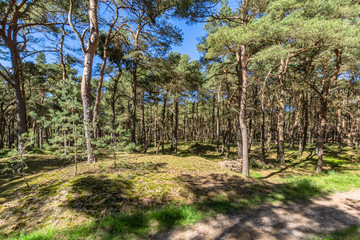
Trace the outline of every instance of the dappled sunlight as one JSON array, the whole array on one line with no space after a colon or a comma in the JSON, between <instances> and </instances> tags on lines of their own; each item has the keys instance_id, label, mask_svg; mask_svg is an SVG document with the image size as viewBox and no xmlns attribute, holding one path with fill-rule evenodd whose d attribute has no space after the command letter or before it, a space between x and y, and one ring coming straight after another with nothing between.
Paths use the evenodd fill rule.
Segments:
<instances>
[{"instance_id":1,"label":"dappled sunlight","mask_svg":"<svg viewBox=\"0 0 360 240\"><path fill-rule=\"evenodd\" d=\"M296 207L299 203L311 205L311 198L325 197L338 190L347 191L353 188L359 188L360 176L349 173L349 169L360 170L351 162L353 157L347 156L347 152L343 152L343 159L325 160L325 166L329 166L329 172L311 177L316 157L311 151L300 155L293 152L286 154L286 166L280 168L276 167L251 169L251 178L246 178L220 165L222 158L209 158L201 154L216 156L216 148L211 146L189 145L174 155L160 155L118 152L115 160L112 153L103 153L96 164L90 165L80 160L78 176L74 176L74 167L71 159L60 158L49 155L39 155L29 156L27 163L29 167L26 171L31 189L27 188L21 179L10 174L2 181L0 197L1 203L0 214L1 218L0 225L1 232L7 234L32 230L41 226L37 236L44 236L44 239L50 239L59 234L67 239L71 236L86 236L95 232L98 239L107 238L126 239L132 236L142 238L157 234L180 225L185 225L215 216L220 213L228 215L241 214L252 209L256 209L264 204L288 204L286 211ZM63 230L55 231L50 230L55 226ZM334 170L333 163L339 163ZM236 236L231 229L227 230ZM252 226L251 221L246 224ZM359 207L354 203L353 207ZM288 226L278 226L283 228Z\"/></svg>"}]
</instances>

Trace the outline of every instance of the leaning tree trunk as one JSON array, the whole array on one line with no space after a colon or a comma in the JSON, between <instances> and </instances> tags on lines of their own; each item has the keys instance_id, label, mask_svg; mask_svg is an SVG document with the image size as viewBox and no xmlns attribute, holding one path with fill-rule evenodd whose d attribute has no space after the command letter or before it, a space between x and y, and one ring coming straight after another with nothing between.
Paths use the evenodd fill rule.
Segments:
<instances>
[{"instance_id":1,"label":"leaning tree trunk","mask_svg":"<svg viewBox=\"0 0 360 240\"><path fill-rule=\"evenodd\" d=\"M63 52L63 50L65 39L66 33L65 28L66 22L61 25L62 33L60 40L60 46L59 50L60 58L60 63L62 70L62 81L64 85L67 77L67 74L65 60Z\"/></svg>"},{"instance_id":2,"label":"leaning tree trunk","mask_svg":"<svg viewBox=\"0 0 360 240\"><path fill-rule=\"evenodd\" d=\"M93 120L92 118L94 135L95 136L97 132L97 121L98 111L100 103L101 93L102 86L105 73L105 70L107 62L107 51L110 44L111 37L112 31L117 21L118 17L118 10L117 6L115 6L116 10L115 11L115 16L111 24L110 25L105 41L103 48L103 55L102 57L103 61L100 70L100 74L96 93L96 97L93 112ZM114 1L113 3L116 5Z\"/></svg>"}]
</instances>

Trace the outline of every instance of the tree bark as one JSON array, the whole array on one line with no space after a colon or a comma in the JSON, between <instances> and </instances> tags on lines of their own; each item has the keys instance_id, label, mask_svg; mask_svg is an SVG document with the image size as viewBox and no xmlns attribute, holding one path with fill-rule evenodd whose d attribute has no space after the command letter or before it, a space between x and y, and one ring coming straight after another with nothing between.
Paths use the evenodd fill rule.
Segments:
<instances>
[{"instance_id":1,"label":"tree bark","mask_svg":"<svg viewBox=\"0 0 360 240\"><path fill-rule=\"evenodd\" d=\"M302 131L301 138L299 141L299 153L302 154L305 149L306 145L308 128L308 93L306 89L305 91L304 98L302 102L302 108L303 114L301 126L302 126Z\"/></svg>"},{"instance_id":2,"label":"tree bark","mask_svg":"<svg viewBox=\"0 0 360 240\"><path fill-rule=\"evenodd\" d=\"M285 64L284 57L281 57L280 64L279 75L280 87L280 93L278 107L278 143L277 156L277 160L280 164L284 165L285 164L284 143L284 136L285 130L284 132L285 122L285 95L284 70L284 66Z\"/></svg>"},{"instance_id":3,"label":"tree bark","mask_svg":"<svg viewBox=\"0 0 360 240\"><path fill-rule=\"evenodd\" d=\"M179 99L176 97L174 100L175 107L174 112L175 112L174 119L174 153L177 154L178 138L178 129L179 113L179 102L178 104Z\"/></svg>"},{"instance_id":4,"label":"tree bark","mask_svg":"<svg viewBox=\"0 0 360 240\"><path fill-rule=\"evenodd\" d=\"M240 59L241 69L242 83L241 100L239 117L239 121L241 130L242 138L243 155L242 168L242 174L246 176L249 176L249 168L248 147L248 137L247 128L245 120L246 107L247 91L248 82L247 71L247 64L246 47L247 46L243 45L241 46Z\"/></svg>"},{"instance_id":5,"label":"tree bark","mask_svg":"<svg viewBox=\"0 0 360 240\"><path fill-rule=\"evenodd\" d=\"M25 152L24 145L21 135L27 132L27 115L25 91L24 84L22 64L20 52L25 50L27 42L26 35L21 29L21 25L20 22L22 17L28 14L30 4L27 0L23 0L21 3L17 4L16 1L10 1L7 13L3 12L8 16L2 16L0 24L3 26L0 30L0 37L2 38L3 42L10 52L11 64L11 68L12 72L6 71L6 73L0 70L0 76L4 78L11 86L13 88L16 102L17 122L18 151L22 156ZM19 45L17 38L20 32L24 33L23 38L22 46Z\"/></svg>"},{"instance_id":6,"label":"tree bark","mask_svg":"<svg viewBox=\"0 0 360 240\"><path fill-rule=\"evenodd\" d=\"M217 152L219 152L220 151L219 147L220 133L220 112L221 98L220 93L221 89L221 85L220 83L218 90L217 95L216 118L216 138Z\"/></svg>"},{"instance_id":7,"label":"tree bark","mask_svg":"<svg viewBox=\"0 0 360 240\"><path fill-rule=\"evenodd\" d=\"M136 144L136 113L137 95L137 65L135 61L133 64L132 75L133 79L132 84L132 95L131 99L132 103L131 110L131 137L130 142L132 142Z\"/></svg>"},{"instance_id":8,"label":"tree bark","mask_svg":"<svg viewBox=\"0 0 360 240\"><path fill-rule=\"evenodd\" d=\"M88 157L87 162L90 163L95 163L95 158L93 153L93 149L91 141L92 135L91 137L90 124L92 119L91 114L91 82L92 74L93 58L97 48L99 31L98 26L98 20L97 16L98 6L98 0L89 0L89 7L88 11L89 19L89 34L90 34L87 45L85 48L84 37L84 33L82 37L74 26L71 19L72 17L72 12L73 4L71 0L68 18L68 22L80 41L81 47L84 57L83 74L81 84L81 95L83 106L84 130Z\"/></svg>"},{"instance_id":9,"label":"tree bark","mask_svg":"<svg viewBox=\"0 0 360 240\"><path fill-rule=\"evenodd\" d=\"M335 71L329 83L326 82L328 81L323 81L323 83L321 91L321 106L319 115L320 115L319 121L318 138L317 144L318 152L318 160L316 172L319 173L322 171L323 163L324 144L326 135L326 118L328 107L328 100L329 96L331 93L331 89L338 77L339 71L340 71L341 61L341 52L337 49L335 49L334 52L336 56L336 64Z\"/></svg>"},{"instance_id":10,"label":"tree bark","mask_svg":"<svg viewBox=\"0 0 360 240\"><path fill-rule=\"evenodd\" d=\"M67 74L65 62L63 51L64 43L66 34L65 27L65 23L61 26L62 28L62 33L60 41L60 46L59 50L60 58L60 63L62 70L62 79L64 85L67 77Z\"/></svg>"},{"instance_id":11,"label":"tree bark","mask_svg":"<svg viewBox=\"0 0 360 240\"><path fill-rule=\"evenodd\" d=\"M113 2L115 9L115 16L111 24L110 25L105 41L104 46L102 60L103 58L102 64L100 69L100 73L99 80L96 93L96 97L94 105L93 114L93 120L92 118L93 126L94 136L96 136L97 128L97 123L98 109L100 104L101 92L103 82L104 74L105 76L105 71L107 60L107 51L110 44L111 37L112 31L117 21L118 17L118 8L114 1Z\"/></svg>"}]
</instances>

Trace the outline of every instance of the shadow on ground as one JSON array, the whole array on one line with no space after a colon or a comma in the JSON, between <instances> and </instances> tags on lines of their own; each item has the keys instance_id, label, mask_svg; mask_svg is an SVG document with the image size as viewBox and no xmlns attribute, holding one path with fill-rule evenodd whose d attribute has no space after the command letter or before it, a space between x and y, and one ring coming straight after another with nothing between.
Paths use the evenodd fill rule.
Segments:
<instances>
[{"instance_id":1,"label":"shadow on ground","mask_svg":"<svg viewBox=\"0 0 360 240\"><path fill-rule=\"evenodd\" d=\"M181 174L177 176L173 176L177 182L186 188L193 197L193 204L185 205L176 202L165 194L163 199L149 199L145 201L133 196L129 192L137 190L133 183L136 176L155 176L166 171L166 163L138 162L128 162L123 159L117 162L115 169L105 165L103 169L86 171L81 175L68 182L65 194L59 193L64 182L60 181L48 182L42 186L38 186L34 192L21 192L23 197L16 205L6 206L7 210L0 215L0 219L6 219L11 214L16 217L18 230L30 228L53 214L60 216L64 211L72 211L89 217L90 223L51 233L38 233L37 237L32 239L76 239L91 238L95 236L99 239L126 239L147 238L182 224L194 223L204 218L222 213L232 220L234 224L220 226L218 238L253 239L260 238L259 229L265 229L271 221L269 236L275 239L288 239L291 229L301 234L307 231L316 233L316 230L306 228L291 222L298 217L298 222L310 221L322 231L327 231L327 219L334 219L334 225L342 226L341 221L355 224L358 219L337 208L316 204L309 199L320 196L325 197L330 193L324 191L307 179L302 178L298 181L287 183L272 183L265 180L253 180L240 177L234 174L224 174L216 173L205 175L191 174ZM60 169L72 161L49 158L44 162L34 158L29 160L29 170L32 174L53 169ZM195 144L177 155L182 156L199 155L206 158L212 158L215 150L215 146ZM314 160L312 153L304 160L287 167L295 167L299 164L312 164ZM259 205L274 202L282 203L281 205L256 209ZM359 202L348 202L348 208L360 210ZM166 232L157 239L168 239L173 232ZM60 203L57 213L47 206ZM9 197L0 195L1 204L7 203ZM193 239L208 239L199 233ZM287 169L272 173L277 175ZM8 183L6 189L14 187ZM3 225L0 229L1 232L7 225ZM4 191L4 187L0 185L0 190ZM290 216L283 218L290 211ZM19 184L19 181L10 184ZM123 172L129 173L124 176ZM329 227L329 231L334 229Z\"/></svg>"},{"instance_id":2,"label":"shadow on ground","mask_svg":"<svg viewBox=\"0 0 360 240\"><path fill-rule=\"evenodd\" d=\"M205 239L303 239L334 231L353 225L360 224L360 203L358 199L360 192L357 196L343 200L339 202L329 196L306 179L293 184L274 184L262 190L260 186L249 186L241 179L216 175L206 177L213 180L208 182L202 177L186 176L181 177L188 182L188 186L198 197L199 201L197 207L203 211L213 211L217 213L227 213L221 217L211 218L195 226L191 226L187 229L177 229L157 235L152 239ZM275 200L283 203L274 205L263 205L259 208L250 208L258 203L270 203ZM211 194L215 192L218 196L227 192L233 192L235 196L219 198ZM311 197L323 196L322 201L318 200L312 201ZM355 231L349 231L350 236Z\"/></svg>"}]
</instances>

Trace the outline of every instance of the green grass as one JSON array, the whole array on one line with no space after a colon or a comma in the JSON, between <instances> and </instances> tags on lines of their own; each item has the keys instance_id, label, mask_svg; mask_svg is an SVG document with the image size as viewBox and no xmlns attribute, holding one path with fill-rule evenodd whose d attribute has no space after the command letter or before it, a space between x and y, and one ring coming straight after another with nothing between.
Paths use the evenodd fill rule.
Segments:
<instances>
[{"instance_id":1,"label":"green grass","mask_svg":"<svg viewBox=\"0 0 360 240\"><path fill-rule=\"evenodd\" d=\"M282 179L280 182L291 183L296 183L301 182L305 180L309 180L313 186L325 192L335 192L337 191L342 192L357 188L360 188L360 175L351 173L340 173L332 170L327 173L324 173L319 175L309 176L293 176Z\"/></svg>"},{"instance_id":2,"label":"green grass","mask_svg":"<svg viewBox=\"0 0 360 240\"><path fill-rule=\"evenodd\" d=\"M334 232L328 235L323 235L315 238L314 240L340 240L338 239L347 240L356 240L360 239L360 225L356 226L354 226L337 231Z\"/></svg>"},{"instance_id":3,"label":"green grass","mask_svg":"<svg viewBox=\"0 0 360 240\"><path fill-rule=\"evenodd\" d=\"M11 236L7 239L31 240L62 239L66 240L87 239L142 239L149 236L151 233L154 234L164 230L173 228L174 226L185 225L197 222L205 216L202 212L192 206L182 205L184 206L178 206L170 205L160 209L149 209L145 211L132 213L133 214L123 214L111 215L101 219L93 220L89 223L74 227L65 229L46 228L28 233L22 233Z\"/></svg>"},{"instance_id":4,"label":"green grass","mask_svg":"<svg viewBox=\"0 0 360 240\"><path fill-rule=\"evenodd\" d=\"M250 172L250 177L253 178L261 179L263 177L261 173L255 170L254 170Z\"/></svg>"},{"instance_id":5,"label":"green grass","mask_svg":"<svg viewBox=\"0 0 360 240\"><path fill-rule=\"evenodd\" d=\"M330 172L331 173L310 177L291 177L287 178L281 183L273 185L270 191L263 186L254 184L248 187L248 192L240 198L234 196L234 198L223 195L218 195L193 204L183 205L170 204L160 208L152 207L129 213L112 214L103 218L93 218L90 222L64 229L44 228L34 232L11 235L6 239L21 239L25 240L46 239L136 239L143 239L152 235L177 226L184 226L198 222L203 219L210 216L214 216L219 213L231 214L235 211L257 207L261 204L267 203L296 201L324 195L336 190L346 191L354 187L359 187L360 177L353 174L350 175L342 173Z\"/></svg>"}]
</instances>

